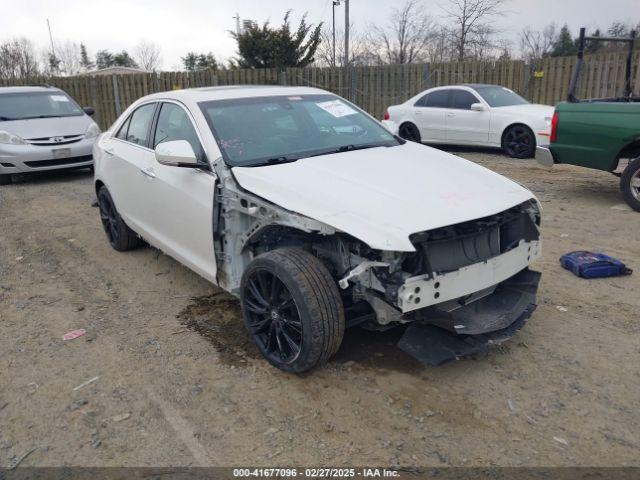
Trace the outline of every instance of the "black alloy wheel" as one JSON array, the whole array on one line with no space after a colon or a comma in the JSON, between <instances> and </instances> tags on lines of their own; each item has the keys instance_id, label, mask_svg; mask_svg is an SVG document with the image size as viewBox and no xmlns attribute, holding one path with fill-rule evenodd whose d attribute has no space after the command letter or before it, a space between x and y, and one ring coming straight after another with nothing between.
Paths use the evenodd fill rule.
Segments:
<instances>
[{"instance_id":1,"label":"black alloy wheel","mask_svg":"<svg viewBox=\"0 0 640 480\"><path fill-rule=\"evenodd\" d=\"M404 139L412 142L421 143L421 136L417 126L411 123L405 123L400 126L399 132L399 136Z\"/></svg>"},{"instance_id":2,"label":"black alloy wheel","mask_svg":"<svg viewBox=\"0 0 640 480\"><path fill-rule=\"evenodd\" d=\"M513 158L523 159L533 157L535 152L536 144L535 138L532 131L527 126L517 125L510 128L505 134L503 144L505 150L508 155Z\"/></svg>"},{"instance_id":3,"label":"black alloy wheel","mask_svg":"<svg viewBox=\"0 0 640 480\"><path fill-rule=\"evenodd\" d=\"M115 248L119 241L120 233L118 227L118 216L111 200L110 196L104 195L99 195L99 209L101 222L110 244Z\"/></svg>"},{"instance_id":4,"label":"black alloy wheel","mask_svg":"<svg viewBox=\"0 0 640 480\"><path fill-rule=\"evenodd\" d=\"M336 353L342 341L345 327L344 309L337 283L325 265L313 254L300 248L286 247L263 253L252 260L246 268L241 279L240 294L245 326L261 353L272 365L286 372L299 373L304 372L324 363Z\"/></svg>"},{"instance_id":5,"label":"black alloy wheel","mask_svg":"<svg viewBox=\"0 0 640 480\"><path fill-rule=\"evenodd\" d=\"M291 364L297 359L301 351L303 339L302 322L292 294L278 277L272 272L263 269L259 269L252 272L247 281L244 301L247 314L247 326L257 345L265 357L273 363Z\"/></svg>"},{"instance_id":6,"label":"black alloy wheel","mask_svg":"<svg viewBox=\"0 0 640 480\"><path fill-rule=\"evenodd\" d=\"M102 186L98 192L98 204L101 222L110 244L115 250L122 251L132 250L144 244L144 241L132 230L125 224L115 207L113 200L106 187Z\"/></svg>"}]
</instances>

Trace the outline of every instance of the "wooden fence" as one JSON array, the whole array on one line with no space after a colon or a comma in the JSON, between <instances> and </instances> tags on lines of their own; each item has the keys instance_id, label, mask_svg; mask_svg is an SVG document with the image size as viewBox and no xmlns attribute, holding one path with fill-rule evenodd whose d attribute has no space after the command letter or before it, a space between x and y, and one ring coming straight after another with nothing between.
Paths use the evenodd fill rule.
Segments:
<instances>
[{"instance_id":1,"label":"wooden fence","mask_svg":"<svg viewBox=\"0 0 640 480\"><path fill-rule=\"evenodd\" d=\"M533 102L553 105L566 98L572 73L576 61L573 57L545 58L534 65L527 65L522 61L437 63L343 68L289 68L281 71L274 69L183 72L163 72L155 74L136 74L101 76L45 77L0 81L0 86L33 84L48 84L65 90L83 106L93 106L96 110L95 119L103 129L111 125L124 109L137 99L147 94L175 89L240 84L310 86L325 89L347 98L378 118L382 117L387 106L403 102L412 96L430 87L461 83L491 83L509 87ZM580 91L580 98L592 98L614 96L621 93L624 87L625 53L620 52L586 56ZM635 56L633 77L636 93L640 93L640 52Z\"/></svg>"}]
</instances>

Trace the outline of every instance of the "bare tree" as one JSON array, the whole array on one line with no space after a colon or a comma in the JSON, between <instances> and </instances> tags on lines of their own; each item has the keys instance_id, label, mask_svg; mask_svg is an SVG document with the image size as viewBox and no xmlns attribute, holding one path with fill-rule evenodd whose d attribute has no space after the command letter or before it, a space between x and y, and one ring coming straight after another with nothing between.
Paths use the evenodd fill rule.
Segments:
<instances>
[{"instance_id":1,"label":"bare tree","mask_svg":"<svg viewBox=\"0 0 640 480\"><path fill-rule=\"evenodd\" d=\"M63 43L56 43L55 48L55 55L59 61L58 68L58 73L64 76L71 76L76 75L83 71L80 45L71 41L67 41Z\"/></svg>"},{"instance_id":2,"label":"bare tree","mask_svg":"<svg viewBox=\"0 0 640 480\"><path fill-rule=\"evenodd\" d=\"M557 40L558 36L558 29L555 23L551 23L540 30L534 30L527 25L520 34L520 47L524 60L530 63L536 60L548 56Z\"/></svg>"},{"instance_id":3,"label":"bare tree","mask_svg":"<svg viewBox=\"0 0 640 480\"><path fill-rule=\"evenodd\" d=\"M424 7L421 0L407 0L402 7L393 9L388 24L384 26L371 25L370 29L369 40L374 53L377 57L379 63L400 64L425 61L428 57L430 41L434 38L436 27L430 16L424 12Z\"/></svg>"},{"instance_id":4,"label":"bare tree","mask_svg":"<svg viewBox=\"0 0 640 480\"><path fill-rule=\"evenodd\" d=\"M332 29L325 27L321 33L321 41L315 56L317 65L330 66L344 66L344 61L345 57L344 50L344 30L336 30L336 54L334 63L333 50L333 42ZM350 59L349 64L353 66L361 66L375 63L375 56L373 55L365 38L351 25L350 28L350 38L349 53Z\"/></svg>"},{"instance_id":5,"label":"bare tree","mask_svg":"<svg viewBox=\"0 0 640 480\"><path fill-rule=\"evenodd\" d=\"M39 74L39 67L34 47L32 43L26 38L14 38L6 41L0 44L0 78L5 79L10 79L25 78Z\"/></svg>"},{"instance_id":6,"label":"bare tree","mask_svg":"<svg viewBox=\"0 0 640 480\"><path fill-rule=\"evenodd\" d=\"M161 50L159 46L153 42L142 40L137 45L134 52L135 59L140 67L146 70L154 71L159 70L162 66Z\"/></svg>"},{"instance_id":7,"label":"bare tree","mask_svg":"<svg viewBox=\"0 0 640 480\"><path fill-rule=\"evenodd\" d=\"M463 61L472 49L477 53L479 49L484 51L488 48L494 49L496 45L490 45L492 39L497 32L493 26L492 19L500 13L505 0L448 0L447 6L441 7L452 22L452 30L455 40L457 61Z\"/></svg>"}]
</instances>

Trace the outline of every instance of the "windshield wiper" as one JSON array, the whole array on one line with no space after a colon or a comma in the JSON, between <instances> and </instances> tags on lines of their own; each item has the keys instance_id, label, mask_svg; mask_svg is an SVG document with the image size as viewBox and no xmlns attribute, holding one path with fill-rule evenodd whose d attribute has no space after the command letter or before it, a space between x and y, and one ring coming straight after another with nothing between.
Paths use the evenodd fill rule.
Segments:
<instances>
[{"instance_id":1,"label":"windshield wiper","mask_svg":"<svg viewBox=\"0 0 640 480\"><path fill-rule=\"evenodd\" d=\"M0 121L9 121L16 120L18 119L2 116L0 116Z\"/></svg>"},{"instance_id":2,"label":"windshield wiper","mask_svg":"<svg viewBox=\"0 0 640 480\"><path fill-rule=\"evenodd\" d=\"M309 157L314 157L338 153L342 153L350 151L361 150L381 147L386 145L382 144L370 144L356 145L350 144L348 145L344 145L337 148L312 155Z\"/></svg>"},{"instance_id":3,"label":"windshield wiper","mask_svg":"<svg viewBox=\"0 0 640 480\"><path fill-rule=\"evenodd\" d=\"M286 163L294 162L300 159L297 157L277 156L279 157L275 157L264 160L260 165L269 164L267 165Z\"/></svg>"},{"instance_id":4,"label":"windshield wiper","mask_svg":"<svg viewBox=\"0 0 640 480\"><path fill-rule=\"evenodd\" d=\"M54 118L60 118L69 116L71 115L38 115L36 116L32 116L24 117L20 118L20 120L31 119L35 119Z\"/></svg>"}]
</instances>

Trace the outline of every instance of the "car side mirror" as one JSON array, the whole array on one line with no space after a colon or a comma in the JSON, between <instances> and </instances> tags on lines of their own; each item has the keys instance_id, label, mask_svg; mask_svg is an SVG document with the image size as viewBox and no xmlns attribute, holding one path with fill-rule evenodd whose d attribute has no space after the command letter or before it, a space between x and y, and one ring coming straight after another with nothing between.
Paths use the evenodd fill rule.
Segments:
<instances>
[{"instance_id":1,"label":"car side mirror","mask_svg":"<svg viewBox=\"0 0 640 480\"><path fill-rule=\"evenodd\" d=\"M479 112L485 111L485 108L483 104L481 103L475 103L471 105L470 110L474 111Z\"/></svg>"},{"instance_id":2,"label":"car side mirror","mask_svg":"<svg viewBox=\"0 0 640 480\"><path fill-rule=\"evenodd\" d=\"M95 109L92 107L84 107L83 110L87 115L92 116L95 114Z\"/></svg>"},{"instance_id":3,"label":"car side mirror","mask_svg":"<svg viewBox=\"0 0 640 480\"><path fill-rule=\"evenodd\" d=\"M196 168L201 166L197 159L196 155L190 143L185 140L175 140L173 141L169 141L158 144L155 149L155 157L158 162L165 165L171 166L191 168Z\"/></svg>"}]
</instances>

